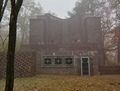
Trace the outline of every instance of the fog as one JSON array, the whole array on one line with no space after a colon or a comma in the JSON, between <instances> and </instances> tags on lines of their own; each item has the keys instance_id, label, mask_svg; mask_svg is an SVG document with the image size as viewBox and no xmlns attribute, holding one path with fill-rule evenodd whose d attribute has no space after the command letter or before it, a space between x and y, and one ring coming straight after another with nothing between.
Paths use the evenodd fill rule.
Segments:
<instances>
[{"instance_id":1,"label":"fog","mask_svg":"<svg viewBox=\"0 0 120 91\"><path fill-rule=\"evenodd\" d=\"M51 11L51 12L56 14L58 17L63 18L67 17L68 16L67 13L68 11L72 11L72 10L75 5L75 2L78 0L36 0L34 1L39 2L45 11L46 12Z\"/></svg>"}]
</instances>

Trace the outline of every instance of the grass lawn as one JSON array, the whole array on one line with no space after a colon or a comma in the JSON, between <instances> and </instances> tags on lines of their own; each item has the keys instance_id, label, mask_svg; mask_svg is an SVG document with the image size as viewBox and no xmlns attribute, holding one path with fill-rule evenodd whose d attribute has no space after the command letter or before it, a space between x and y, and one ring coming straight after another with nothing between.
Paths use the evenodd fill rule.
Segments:
<instances>
[{"instance_id":1,"label":"grass lawn","mask_svg":"<svg viewBox=\"0 0 120 91\"><path fill-rule=\"evenodd\" d=\"M69 75L71 76L66 75L68 76L58 75L39 75L41 76L37 76L29 78L19 78L15 79L15 84L14 91L120 91L120 75L106 76L73 76ZM0 91L4 91L5 80L0 80Z\"/></svg>"}]
</instances>

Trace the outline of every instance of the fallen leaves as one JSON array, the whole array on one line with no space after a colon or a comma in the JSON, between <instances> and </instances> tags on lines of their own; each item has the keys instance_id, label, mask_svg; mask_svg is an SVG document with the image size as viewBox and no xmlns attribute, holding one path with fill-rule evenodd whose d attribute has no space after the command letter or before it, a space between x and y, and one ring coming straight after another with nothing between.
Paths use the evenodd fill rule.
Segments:
<instances>
[{"instance_id":1,"label":"fallen leaves","mask_svg":"<svg viewBox=\"0 0 120 91\"><path fill-rule=\"evenodd\" d=\"M120 76L91 76L93 77L89 76L71 76L55 75L41 75L39 76L38 76L30 78L21 78L15 79L15 82L14 91L119 91L120 87ZM0 80L0 91L4 91L4 84L2 84L6 81L4 80Z\"/></svg>"}]
</instances>

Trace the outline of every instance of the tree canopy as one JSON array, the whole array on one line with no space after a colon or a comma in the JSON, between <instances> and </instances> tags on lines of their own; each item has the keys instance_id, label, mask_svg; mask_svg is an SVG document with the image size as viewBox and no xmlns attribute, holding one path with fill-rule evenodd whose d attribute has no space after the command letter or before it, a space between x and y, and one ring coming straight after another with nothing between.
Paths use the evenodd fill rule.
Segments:
<instances>
[{"instance_id":1,"label":"tree canopy","mask_svg":"<svg viewBox=\"0 0 120 91\"><path fill-rule=\"evenodd\" d=\"M96 0L78 0L75 5L75 6L72 11L68 11L68 15L71 17L75 15L82 15L87 14L91 14L95 15L96 10L103 6L105 2L106 1Z\"/></svg>"}]
</instances>

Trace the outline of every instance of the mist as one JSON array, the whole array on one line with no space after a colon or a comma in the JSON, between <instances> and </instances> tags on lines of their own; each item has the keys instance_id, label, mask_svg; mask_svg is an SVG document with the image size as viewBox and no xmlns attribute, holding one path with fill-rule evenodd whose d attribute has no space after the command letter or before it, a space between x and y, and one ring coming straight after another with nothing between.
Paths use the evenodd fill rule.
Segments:
<instances>
[{"instance_id":1,"label":"mist","mask_svg":"<svg viewBox=\"0 0 120 91\"><path fill-rule=\"evenodd\" d=\"M46 12L52 11L51 12L56 14L57 16L58 17L63 18L68 17L67 13L68 11L72 11L72 10L75 5L75 2L78 0L35 0L37 4L39 2L45 11Z\"/></svg>"}]
</instances>

